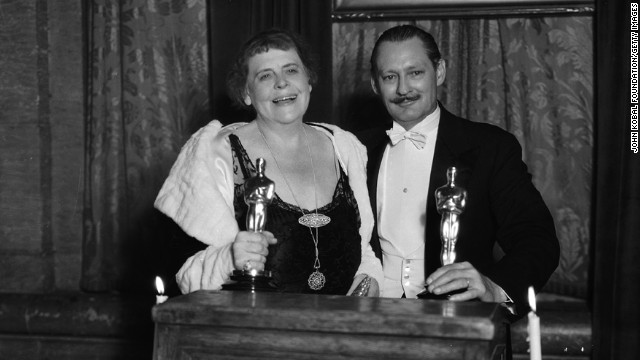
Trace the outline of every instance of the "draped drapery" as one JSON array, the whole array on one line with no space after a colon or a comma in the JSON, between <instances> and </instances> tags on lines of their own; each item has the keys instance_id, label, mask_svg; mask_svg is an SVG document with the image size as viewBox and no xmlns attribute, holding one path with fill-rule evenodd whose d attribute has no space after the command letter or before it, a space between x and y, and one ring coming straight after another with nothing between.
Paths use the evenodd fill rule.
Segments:
<instances>
[{"instance_id":1,"label":"draped drapery","mask_svg":"<svg viewBox=\"0 0 640 360\"><path fill-rule=\"evenodd\" d=\"M465 118L497 125L513 133L523 147L523 155L536 186L542 194L554 217L561 248L560 264L544 291L586 298L588 290L593 137L593 84L592 17L550 17L449 20L424 20L408 22L420 26L434 35L447 65L446 79L438 96L447 109ZM334 116L348 129L358 129L388 120L385 110L372 93L369 78L369 57L376 39L385 29L404 22L383 21L379 22L337 23L333 25Z\"/></svg>"},{"instance_id":2,"label":"draped drapery","mask_svg":"<svg viewBox=\"0 0 640 360\"><path fill-rule=\"evenodd\" d=\"M612 359L628 360L640 358L640 308L637 303L640 296L640 267L637 262L640 257L640 160L640 154L631 151L630 81L631 69L629 62L631 48L629 27L630 5L625 2L598 0L597 5L597 46L596 57L597 79L597 112L595 170L595 193L593 257L593 359L599 360Z\"/></svg>"},{"instance_id":3,"label":"draped drapery","mask_svg":"<svg viewBox=\"0 0 640 360\"><path fill-rule=\"evenodd\" d=\"M167 0L146 1L140 0L119 1L91 0L86 6L87 30L87 112L86 135L83 262L81 288L86 291L140 290L149 291L151 274L158 247L152 239L160 237L152 206L153 200L180 148L192 130L209 117L208 94L208 55L206 2L202 0L171 1Z\"/></svg>"}]
</instances>

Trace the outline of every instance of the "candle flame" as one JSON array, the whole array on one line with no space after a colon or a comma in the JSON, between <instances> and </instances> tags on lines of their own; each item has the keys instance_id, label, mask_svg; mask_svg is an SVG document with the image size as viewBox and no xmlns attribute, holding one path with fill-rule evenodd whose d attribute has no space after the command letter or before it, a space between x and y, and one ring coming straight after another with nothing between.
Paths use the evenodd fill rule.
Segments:
<instances>
[{"instance_id":1,"label":"candle flame","mask_svg":"<svg viewBox=\"0 0 640 360\"><path fill-rule=\"evenodd\" d=\"M536 312L536 297L534 291L533 286L529 286L528 291L528 301L531 308L533 312Z\"/></svg>"},{"instance_id":2,"label":"candle flame","mask_svg":"<svg viewBox=\"0 0 640 360\"><path fill-rule=\"evenodd\" d=\"M156 287L158 294L163 295L164 293L164 285L162 279L158 276L156 276L155 281Z\"/></svg>"}]
</instances>

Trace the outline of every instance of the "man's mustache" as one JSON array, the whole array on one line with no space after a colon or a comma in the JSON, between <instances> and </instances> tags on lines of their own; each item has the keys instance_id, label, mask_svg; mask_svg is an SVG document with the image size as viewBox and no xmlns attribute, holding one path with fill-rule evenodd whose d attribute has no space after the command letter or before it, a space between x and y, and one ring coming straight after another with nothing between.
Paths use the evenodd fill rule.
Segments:
<instances>
[{"instance_id":1,"label":"man's mustache","mask_svg":"<svg viewBox=\"0 0 640 360\"><path fill-rule=\"evenodd\" d=\"M392 99L389 101L395 104L400 104L404 102L409 102L418 100L420 97L419 93L415 95L411 96L413 95L400 96Z\"/></svg>"}]
</instances>

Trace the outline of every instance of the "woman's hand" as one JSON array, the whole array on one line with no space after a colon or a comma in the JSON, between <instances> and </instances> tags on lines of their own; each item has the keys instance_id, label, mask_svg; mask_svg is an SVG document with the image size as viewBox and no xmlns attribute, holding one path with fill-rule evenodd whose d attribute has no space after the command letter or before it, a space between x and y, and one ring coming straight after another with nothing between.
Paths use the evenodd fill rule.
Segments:
<instances>
[{"instance_id":1,"label":"woman's hand","mask_svg":"<svg viewBox=\"0 0 640 360\"><path fill-rule=\"evenodd\" d=\"M266 258L268 254L268 246L277 243L277 240L272 233L267 231L259 232L240 231L236 236L231 248L234 263L234 267L238 270L247 270L254 269L258 271L263 271L265 267Z\"/></svg>"}]
</instances>

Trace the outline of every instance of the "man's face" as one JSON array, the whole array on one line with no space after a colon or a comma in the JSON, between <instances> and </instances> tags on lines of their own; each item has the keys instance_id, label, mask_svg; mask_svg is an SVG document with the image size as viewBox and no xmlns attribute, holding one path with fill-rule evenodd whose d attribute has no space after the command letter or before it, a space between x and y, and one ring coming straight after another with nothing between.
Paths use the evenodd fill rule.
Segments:
<instances>
[{"instance_id":1,"label":"man's face","mask_svg":"<svg viewBox=\"0 0 640 360\"><path fill-rule=\"evenodd\" d=\"M441 85L444 81L446 73L444 60L441 60L435 69L425 50L421 40L416 37L402 42L393 42L385 41L380 44L378 56L376 61L378 70L376 78L371 80L371 84L375 93L380 95L386 108L395 121L408 130L418 123L437 108L437 86Z\"/></svg>"}]
</instances>

